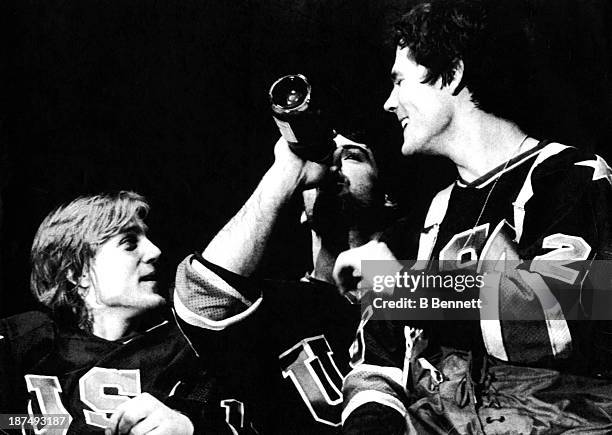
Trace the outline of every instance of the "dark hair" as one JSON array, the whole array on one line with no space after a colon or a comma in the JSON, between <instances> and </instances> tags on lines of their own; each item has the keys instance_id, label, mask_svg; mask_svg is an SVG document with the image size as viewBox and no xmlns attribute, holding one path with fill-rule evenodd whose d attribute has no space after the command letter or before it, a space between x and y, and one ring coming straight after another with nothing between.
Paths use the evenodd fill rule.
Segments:
<instances>
[{"instance_id":1,"label":"dark hair","mask_svg":"<svg viewBox=\"0 0 612 435\"><path fill-rule=\"evenodd\" d=\"M434 84L439 78L445 86L452 81L460 60L464 65L463 78L456 92L465 86L470 91L473 101L481 110L521 124L526 106L527 85L530 74L530 47L525 15L520 2L508 0L432 0L417 4L396 23L394 31L394 44L402 48L407 47L412 60L428 69L423 83Z\"/></svg>"},{"instance_id":2,"label":"dark hair","mask_svg":"<svg viewBox=\"0 0 612 435\"><path fill-rule=\"evenodd\" d=\"M88 331L91 330L91 320L83 300L78 292L77 281L96 253L99 246L134 222L142 223L148 212L149 206L143 197L134 192L122 191L114 194L105 194L79 198L52 211L42 222L35 236L31 251L31 260L32 268L30 280L32 293L39 302L51 311L52 316L63 325Z\"/></svg>"}]
</instances>

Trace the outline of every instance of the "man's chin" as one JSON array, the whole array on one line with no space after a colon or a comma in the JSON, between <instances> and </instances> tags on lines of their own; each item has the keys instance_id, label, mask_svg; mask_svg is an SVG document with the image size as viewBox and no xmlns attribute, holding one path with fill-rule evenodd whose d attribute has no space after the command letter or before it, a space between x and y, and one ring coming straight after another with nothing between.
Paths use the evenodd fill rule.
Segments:
<instances>
[{"instance_id":1,"label":"man's chin","mask_svg":"<svg viewBox=\"0 0 612 435\"><path fill-rule=\"evenodd\" d=\"M404 141L404 142L401 149L401 154L405 156L410 156L416 154L419 148L418 145L413 142Z\"/></svg>"},{"instance_id":2,"label":"man's chin","mask_svg":"<svg viewBox=\"0 0 612 435\"><path fill-rule=\"evenodd\" d=\"M134 305L142 310L146 311L158 308L166 304L165 298L161 295L151 291L146 293L141 293L137 300L134 301Z\"/></svg>"},{"instance_id":3,"label":"man's chin","mask_svg":"<svg viewBox=\"0 0 612 435\"><path fill-rule=\"evenodd\" d=\"M155 308L163 306L166 304L166 300L160 295L156 294L152 294L147 297L148 307L152 309Z\"/></svg>"}]
</instances>

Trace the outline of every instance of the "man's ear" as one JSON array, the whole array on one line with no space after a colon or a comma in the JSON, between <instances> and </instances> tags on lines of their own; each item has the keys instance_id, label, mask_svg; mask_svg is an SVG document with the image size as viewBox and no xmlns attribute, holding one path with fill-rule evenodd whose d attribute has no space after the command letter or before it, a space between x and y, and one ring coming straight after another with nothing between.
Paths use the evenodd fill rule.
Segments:
<instances>
[{"instance_id":1,"label":"man's ear","mask_svg":"<svg viewBox=\"0 0 612 435\"><path fill-rule=\"evenodd\" d=\"M69 269L66 276L69 282L80 288L86 289L91 286L91 281L90 277L89 272L85 270L77 277L75 275L72 269Z\"/></svg>"},{"instance_id":2,"label":"man's ear","mask_svg":"<svg viewBox=\"0 0 612 435\"><path fill-rule=\"evenodd\" d=\"M464 71L464 64L462 60L459 60L455 68L454 73L453 79L448 86L451 91L453 96L457 96L465 86L463 81Z\"/></svg>"}]
</instances>

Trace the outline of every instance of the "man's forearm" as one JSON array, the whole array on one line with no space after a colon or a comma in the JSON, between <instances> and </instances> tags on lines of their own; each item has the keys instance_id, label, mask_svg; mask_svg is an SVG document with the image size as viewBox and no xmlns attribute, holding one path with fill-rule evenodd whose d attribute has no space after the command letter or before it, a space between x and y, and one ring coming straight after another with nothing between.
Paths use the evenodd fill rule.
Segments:
<instances>
[{"instance_id":1,"label":"man's forearm","mask_svg":"<svg viewBox=\"0 0 612 435\"><path fill-rule=\"evenodd\" d=\"M203 253L204 258L232 272L245 276L250 276L258 266L279 214L282 208L289 200L300 184L298 175L294 176L287 169L275 164L268 170L251 196L239 211L222 229L207 246Z\"/></svg>"}]
</instances>

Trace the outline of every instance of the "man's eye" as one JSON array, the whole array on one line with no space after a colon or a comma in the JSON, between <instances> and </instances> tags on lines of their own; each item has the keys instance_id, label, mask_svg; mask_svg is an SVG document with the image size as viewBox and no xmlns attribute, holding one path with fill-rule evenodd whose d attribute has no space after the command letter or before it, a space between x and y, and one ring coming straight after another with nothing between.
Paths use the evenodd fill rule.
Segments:
<instances>
[{"instance_id":1,"label":"man's eye","mask_svg":"<svg viewBox=\"0 0 612 435\"><path fill-rule=\"evenodd\" d=\"M342 159L345 160L352 160L360 162L364 161L364 158L361 152L357 151L345 151L343 154Z\"/></svg>"},{"instance_id":2,"label":"man's eye","mask_svg":"<svg viewBox=\"0 0 612 435\"><path fill-rule=\"evenodd\" d=\"M136 237L137 236L126 236L121 240L121 244L126 250L131 251L135 249L136 249L138 241Z\"/></svg>"}]
</instances>

